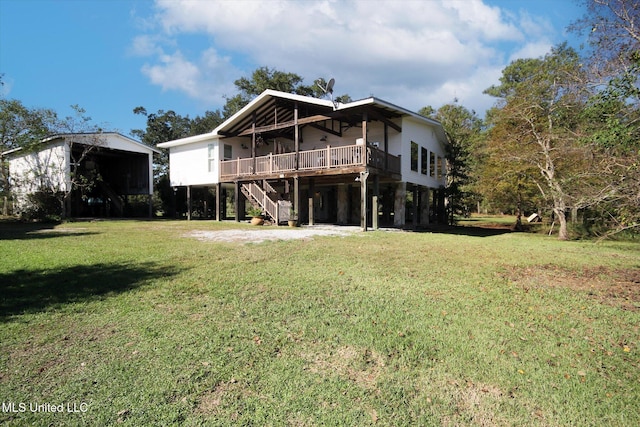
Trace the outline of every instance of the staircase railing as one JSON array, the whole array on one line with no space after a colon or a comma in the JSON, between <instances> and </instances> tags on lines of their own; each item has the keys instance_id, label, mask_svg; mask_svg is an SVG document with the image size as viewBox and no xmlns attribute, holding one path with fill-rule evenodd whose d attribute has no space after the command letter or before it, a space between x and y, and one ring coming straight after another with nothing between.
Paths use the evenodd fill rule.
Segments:
<instances>
[{"instance_id":1,"label":"staircase railing","mask_svg":"<svg viewBox=\"0 0 640 427\"><path fill-rule=\"evenodd\" d=\"M253 183L242 184L241 190L249 200L257 203L265 212L269 216L277 223L279 222L278 207L278 203L272 200L264 190L257 184L252 182Z\"/></svg>"}]
</instances>

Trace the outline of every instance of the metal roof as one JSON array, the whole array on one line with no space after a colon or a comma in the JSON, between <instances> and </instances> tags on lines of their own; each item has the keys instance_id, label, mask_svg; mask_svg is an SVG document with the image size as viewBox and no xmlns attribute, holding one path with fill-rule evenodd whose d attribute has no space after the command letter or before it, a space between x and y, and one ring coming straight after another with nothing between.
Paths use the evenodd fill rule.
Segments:
<instances>
[{"instance_id":1,"label":"metal roof","mask_svg":"<svg viewBox=\"0 0 640 427\"><path fill-rule=\"evenodd\" d=\"M244 107L209 133L198 135L158 144L159 148L167 148L185 145L206 140L236 136L248 136L254 131L258 133L263 131L280 136L291 138L293 134L294 108L297 103L298 110L298 122L310 123L314 120L334 120L351 125L361 122L364 112L369 113L369 120L384 120L390 123L391 119L407 116L435 127L439 138L446 144L447 139L441 124L436 120L422 116L416 113L380 99L372 97L346 103L335 103L329 100L310 97L272 90L266 90Z\"/></svg>"}]
</instances>

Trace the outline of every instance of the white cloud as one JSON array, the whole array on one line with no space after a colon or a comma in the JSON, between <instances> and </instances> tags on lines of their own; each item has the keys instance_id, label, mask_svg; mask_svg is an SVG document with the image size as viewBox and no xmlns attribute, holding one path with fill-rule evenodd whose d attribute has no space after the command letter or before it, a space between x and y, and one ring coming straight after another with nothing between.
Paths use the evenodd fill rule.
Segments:
<instances>
[{"instance_id":1,"label":"white cloud","mask_svg":"<svg viewBox=\"0 0 640 427\"><path fill-rule=\"evenodd\" d=\"M157 0L154 20L157 24L156 32L140 36L132 42L132 52L147 56L149 62L142 71L151 81L166 90L180 91L193 98L218 106L223 103L222 96L235 93L233 81L260 66L266 66L301 75L310 82L317 77L336 77L336 93L347 93L355 99L373 95L408 108L417 109L429 104L437 107L458 97L463 105L480 110L491 104L481 92L496 82L508 59L515 55L544 54L551 44L545 39L545 23L522 13L518 16L487 5L480 0L402 1L339 1L333 0L296 2L290 1L233 1ZM185 44L195 37L206 41L200 52L191 52Z\"/></svg>"},{"instance_id":2,"label":"white cloud","mask_svg":"<svg viewBox=\"0 0 640 427\"><path fill-rule=\"evenodd\" d=\"M134 38L133 42L129 49L129 53L135 56L142 56L146 57L156 55L161 55L163 52L160 46L159 41L159 37L151 35L142 35Z\"/></svg>"},{"instance_id":3,"label":"white cloud","mask_svg":"<svg viewBox=\"0 0 640 427\"><path fill-rule=\"evenodd\" d=\"M521 58L538 58L543 56L551 51L552 45L550 41L542 39L538 41L526 44L516 51L512 53L509 59L511 61Z\"/></svg>"},{"instance_id":4,"label":"white cloud","mask_svg":"<svg viewBox=\"0 0 640 427\"><path fill-rule=\"evenodd\" d=\"M208 102L212 100L218 100L232 91L232 84L229 79L234 79L233 75L237 76L240 71L230 64L230 58L218 56L216 49L210 48L203 52L197 62L190 61L179 51L172 54L161 54L158 59L158 63L154 65L146 64L142 67L142 73L148 77L152 83L161 86L164 91L171 90L177 90L183 92L192 98Z\"/></svg>"},{"instance_id":5,"label":"white cloud","mask_svg":"<svg viewBox=\"0 0 640 427\"><path fill-rule=\"evenodd\" d=\"M145 64L142 69L143 74L150 78L151 82L162 87L163 90L170 90L175 89L183 91L193 98L198 96L200 76L200 72L197 66L184 58L180 51L171 55L163 54L159 56L159 64L153 65Z\"/></svg>"},{"instance_id":6,"label":"white cloud","mask_svg":"<svg viewBox=\"0 0 640 427\"><path fill-rule=\"evenodd\" d=\"M498 7L492 7L485 5L481 0L452 0L442 4L447 8L453 9L457 12L462 29L472 37L481 37L488 40L519 40L523 39L522 33L511 23L505 22L502 16L501 11Z\"/></svg>"}]
</instances>

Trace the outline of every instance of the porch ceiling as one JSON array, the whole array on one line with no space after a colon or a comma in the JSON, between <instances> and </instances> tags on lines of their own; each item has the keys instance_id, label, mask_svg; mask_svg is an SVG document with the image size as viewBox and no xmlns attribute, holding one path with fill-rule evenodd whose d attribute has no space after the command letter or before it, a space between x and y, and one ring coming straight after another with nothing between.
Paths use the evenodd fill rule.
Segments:
<instances>
[{"instance_id":1,"label":"porch ceiling","mask_svg":"<svg viewBox=\"0 0 640 427\"><path fill-rule=\"evenodd\" d=\"M254 115L255 117L255 132L267 137L281 137L289 139L294 139L294 121L295 101L283 98L271 97L253 110L227 128L221 129L217 132L225 137L245 136L249 137L253 134ZM358 126L362 123L364 112L368 114L368 121L376 120L383 121L396 130L401 131L400 127L390 120L399 117L400 113L390 108L369 105L352 108L335 110L331 108L320 105L298 102L298 124L302 126L310 125L336 135L341 136L343 128Z\"/></svg>"}]
</instances>

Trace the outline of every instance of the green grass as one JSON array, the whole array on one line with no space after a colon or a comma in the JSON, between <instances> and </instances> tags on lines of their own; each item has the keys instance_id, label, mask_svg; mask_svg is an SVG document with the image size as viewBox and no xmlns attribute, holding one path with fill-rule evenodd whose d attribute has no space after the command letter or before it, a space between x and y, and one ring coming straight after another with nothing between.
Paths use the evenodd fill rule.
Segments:
<instances>
[{"instance_id":1,"label":"green grass","mask_svg":"<svg viewBox=\"0 0 640 427\"><path fill-rule=\"evenodd\" d=\"M304 425L640 425L640 306L635 278L640 270L640 245L622 242L560 242L540 234L369 232L348 236L246 244L203 242L184 236L191 231L245 228L243 224L163 221L108 221L68 223L53 227L0 222L0 396L3 402L26 403L25 413L0 412L0 423L15 425ZM30 412L29 403L74 404L87 412L70 413ZM630 292L623 295L611 293L622 281Z\"/></svg>"}]
</instances>

